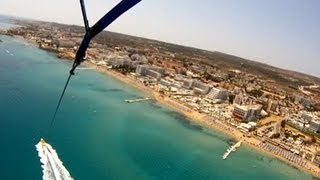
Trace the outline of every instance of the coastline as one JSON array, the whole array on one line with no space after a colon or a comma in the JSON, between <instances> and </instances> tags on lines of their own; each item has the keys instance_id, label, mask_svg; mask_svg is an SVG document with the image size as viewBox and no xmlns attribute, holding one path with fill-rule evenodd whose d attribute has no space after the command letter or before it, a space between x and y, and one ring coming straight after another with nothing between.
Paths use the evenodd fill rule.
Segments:
<instances>
[{"instance_id":1,"label":"coastline","mask_svg":"<svg viewBox=\"0 0 320 180\"><path fill-rule=\"evenodd\" d=\"M300 170L307 172L313 176L320 178L320 170L316 171L311 163L307 161L306 167L302 167L280 156L266 150L258 146L261 141L255 138L251 137L243 137L242 133L238 130L225 125L220 120L215 120L211 116L211 122L209 121L207 116L200 113L192 110L177 102L167 97L161 95L155 91L150 89L146 87L141 83L138 82L134 79L126 76L118 72L112 70L108 70L107 68L100 66L94 64L89 62L84 62L84 65L93 68L98 71L114 78L122 82L126 83L135 88L141 91L150 95L158 102L163 105L167 106L180 113L187 117L194 122L202 126L211 130L216 130L224 134L237 140L243 140L243 143L257 151L268 155L288 164L289 165Z\"/></svg>"},{"instance_id":2,"label":"coastline","mask_svg":"<svg viewBox=\"0 0 320 180\"><path fill-rule=\"evenodd\" d=\"M291 162L284 158L257 146L261 142L257 139L252 137L243 137L241 132L234 128L225 125L220 121L211 117L210 119L205 115L198 112L192 110L176 101L165 96L162 96L156 91L144 86L144 85L133 78L122 74L113 70L110 70L105 67L99 66L90 62L86 61L83 64L86 66L93 68L98 71L106 75L110 76L135 88L153 97L159 103L169 107L178 112L184 115L194 122L202 126L213 130L217 130L229 136L238 140L243 139L245 144L260 152L265 153L282 161L294 167L307 172L316 177L320 177L320 170L318 167L317 171L309 169L315 167L309 162L307 162L307 166L305 168ZM21 36L13 36L23 40L34 45L38 45L35 41L27 39Z\"/></svg>"}]
</instances>

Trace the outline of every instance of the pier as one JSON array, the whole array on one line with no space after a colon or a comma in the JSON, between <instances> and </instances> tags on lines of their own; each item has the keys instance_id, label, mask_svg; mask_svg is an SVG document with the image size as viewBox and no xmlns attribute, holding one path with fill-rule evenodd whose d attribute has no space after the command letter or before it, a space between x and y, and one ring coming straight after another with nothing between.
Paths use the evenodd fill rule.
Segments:
<instances>
[{"instance_id":1,"label":"pier","mask_svg":"<svg viewBox=\"0 0 320 180\"><path fill-rule=\"evenodd\" d=\"M152 100L152 98L148 97L144 98L140 98L131 100L125 100L125 102L130 103L140 102L145 101Z\"/></svg>"},{"instance_id":2,"label":"pier","mask_svg":"<svg viewBox=\"0 0 320 180\"><path fill-rule=\"evenodd\" d=\"M95 68L85 67L80 67L76 69L80 70L93 70Z\"/></svg>"},{"instance_id":3,"label":"pier","mask_svg":"<svg viewBox=\"0 0 320 180\"><path fill-rule=\"evenodd\" d=\"M230 153L236 150L236 148L240 147L242 142L242 140L239 141L235 144L227 149L226 153L224 154L222 158L225 160L229 155Z\"/></svg>"}]
</instances>

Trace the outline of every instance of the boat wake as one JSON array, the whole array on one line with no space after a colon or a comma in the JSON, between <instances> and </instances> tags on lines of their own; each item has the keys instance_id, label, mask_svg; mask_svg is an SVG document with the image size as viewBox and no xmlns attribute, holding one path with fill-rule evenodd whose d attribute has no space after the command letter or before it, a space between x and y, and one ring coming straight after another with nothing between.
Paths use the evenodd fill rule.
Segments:
<instances>
[{"instance_id":1,"label":"boat wake","mask_svg":"<svg viewBox=\"0 0 320 180\"><path fill-rule=\"evenodd\" d=\"M63 165L62 161L59 159L58 155L51 145L47 143L41 138L40 142L36 145L36 149L37 149L39 157L40 157L40 162L42 163L41 167L43 168L43 180L73 180L73 179L68 171Z\"/></svg>"}]
</instances>

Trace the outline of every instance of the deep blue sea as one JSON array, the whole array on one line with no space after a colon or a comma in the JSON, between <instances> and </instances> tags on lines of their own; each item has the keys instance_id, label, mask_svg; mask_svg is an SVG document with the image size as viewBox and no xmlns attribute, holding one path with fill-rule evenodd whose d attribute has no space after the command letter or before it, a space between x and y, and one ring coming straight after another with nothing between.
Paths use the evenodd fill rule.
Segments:
<instances>
[{"instance_id":1,"label":"deep blue sea","mask_svg":"<svg viewBox=\"0 0 320 180\"><path fill-rule=\"evenodd\" d=\"M76 75L72 78L61 107L52 130L46 136L46 131L71 66L71 62L57 58L52 54L41 50L19 39L0 35L0 68L0 180L33 180L42 178L42 171L35 147L41 137L45 138L57 151L64 164L74 178L78 180L129 179L200 179L270 179L274 180L313 179L309 175L271 157L262 154L245 146L230 155L227 160L222 160L222 156L233 140L223 134L202 128L192 123L184 117L168 108L153 102L148 102L128 104L123 100L138 97L145 95L125 84L93 70L78 70Z\"/></svg>"}]
</instances>

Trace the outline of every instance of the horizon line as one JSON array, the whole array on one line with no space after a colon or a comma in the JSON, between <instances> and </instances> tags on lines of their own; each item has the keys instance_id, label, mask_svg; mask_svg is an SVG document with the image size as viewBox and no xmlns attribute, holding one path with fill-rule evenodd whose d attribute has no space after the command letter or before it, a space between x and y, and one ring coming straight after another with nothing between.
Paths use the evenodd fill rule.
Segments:
<instances>
[{"instance_id":1,"label":"horizon line","mask_svg":"<svg viewBox=\"0 0 320 180\"><path fill-rule=\"evenodd\" d=\"M303 74L309 76L320 79L320 76L319 76L315 74L304 72L300 70L296 70L284 68L274 65L264 62L262 62L258 60L251 59L239 56L232 53L227 53L220 51L211 50L197 47L189 45L185 45L172 42L168 42L163 40L149 38L140 36L127 34L115 31L111 31L106 29L102 30L104 31L113 33L117 33L122 35L129 36L133 37L138 38L160 42L183 47L187 48L191 48L196 49L202 51L206 51L210 53L221 53L243 59L243 60L257 62L255 63L259 63L262 65L267 65L276 68L280 70L291 71L291 72ZM0 16L5 16L11 18L15 18L25 20L29 20L41 22L55 23L65 25L72 25L82 27L84 28L85 26L84 25L72 24L65 23L53 21L37 20L37 19L20 16L5 14L0 13Z\"/></svg>"}]
</instances>

